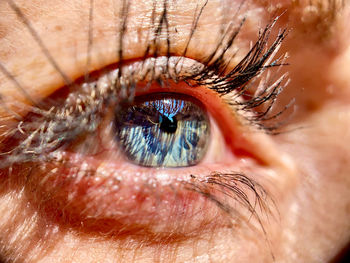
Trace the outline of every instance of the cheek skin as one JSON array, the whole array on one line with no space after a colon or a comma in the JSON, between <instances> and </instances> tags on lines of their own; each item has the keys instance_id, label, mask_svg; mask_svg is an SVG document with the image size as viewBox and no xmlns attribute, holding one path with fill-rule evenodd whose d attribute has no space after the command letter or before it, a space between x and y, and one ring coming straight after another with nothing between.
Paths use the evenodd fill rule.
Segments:
<instances>
[{"instance_id":1,"label":"cheek skin","mask_svg":"<svg viewBox=\"0 0 350 263\"><path fill-rule=\"evenodd\" d=\"M347 28L343 26L349 22L349 15L347 10L339 19L332 29L334 33L330 40L316 44L308 37L304 37L303 45L292 45L290 55L292 60L291 65L298 65L291 68L290 74L292 79L289 89L295 92L297 109L294 122L291 126L295 131L275 137L284 152L288 152L294 160L299 172L300 182L294 197L286 207L288 212L284 215L282 241L285 245L280 248L281 257L290 257L292 262L302 257L305 262L312 262L317 258L322 262L328 262L343 247L349 242L350 230L349 210L350 200L350 181L349 177L350 169L348 161L350 157L348 144L350 137L348 130L350 123L350 82L347 65L350 61L347 48L350 41ZM304 245L312 243L312 251L306 252ZM291 43L299 42L296 37ZM298 35L297 31L293 36Z\"/></svg>"},{"instance_id":2,"label":"cheek skin","mask_svg":"<svg viewBox=\"0 0 350 263\"><path fill-rule=\"evenodd\" d=\"M348 106L336 104L319 111L309 118L307 124L311 127L280 138L283 145L284 150L295 154L294 158L300 172L300 177L304 178L289 206L289 211L283 222L283 243L289 245L282 248L282 256L291 255L295 259L301 257L305 258L305 262L311 262L315 258L320 258L322 262L326 262L337 253L335 247L341 248L347 244L350 234L349 227L350 181L348 176L350 171L348 162L350 155L347 143L350 139L350 135L347 128L350 123L350 111ZM303 247L307 243L312 243L313 253L307 253Z\"/></svg>"}]
</instances>

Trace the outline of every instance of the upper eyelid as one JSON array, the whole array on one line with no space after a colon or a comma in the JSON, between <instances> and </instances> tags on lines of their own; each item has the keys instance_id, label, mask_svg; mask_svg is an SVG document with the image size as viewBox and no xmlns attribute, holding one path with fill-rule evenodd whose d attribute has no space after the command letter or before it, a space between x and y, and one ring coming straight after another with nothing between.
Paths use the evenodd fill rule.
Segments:
<instances>
[{"instance_id":1,"label":"upper eyelid","mask_svg":"<svg viewBox=\"0 0 350 263\"><path fill-rule=\"evenodd\" d=\"M46 57L51 63L58 72L62 79L64 79L66 84L69 84L73 81L67 77L64 71L60 68L58 64L54 59L55 59L43 42L40 38L39 34L37 33L30 23L30 21L24 16L23 15L20 9L14 4L12 4L12 6L19 16L20 18L21 16L24 23L25 24L26 24L34 38L38 43L41 48L42 52L44 53ZM209 59L206 63L214 63L215 61L213 57L213 60ZM265 38L264 37L258 41L262 41L263 44L265 40ZM237 29L233 28L233 33L236 34L235 30ZM191 39L186 40L189 41L186 43L191 43ZM224 46L220 47L220 48L224 49L225 47ZM9 0L11 4L13 2ZM282 39L283 37L283 32L282 34ZM225 34L224 36L223 40L225 38ZM255 74L253 73L252 77ZM239 31L238 29L237 34ZM154 52L158 53L157 51ZM231 48L231 46L228 47ZM220 53L223 54L225 53Z\"/></svg>"},{"instance_id":2,"label":"upper eyelid","mask_svg":"<svg viewBox=\"0 0 350 263\"><path fill-rule=\"evenodd\" d=\"M228 39L223 42L220 42L212 55L207 58L204 65L198 66L196 70L191 67L192 72L185 78L196 81L197 85L205 85L219 93L225 94L229 93L248 81L253 78L266 68L278 65L278 59L270 65L268 61L269 57L274 55L275 52L281 43L285 36L285 31L279 34L274 42L268 48L267 41L273 24L269 24L264 30L256 43L248 54L238 65L239 66L226 74L228 75L223 74L227 66L223 59L226 55L226 51L230 49L234 40L238 34L240 27L237 30L234 26L231 32L227 32ZM169 74L169 63L170 59L168 56L163 63L163 68L160 72L166 69L166 74ZM177 64L182 58L178 60L173 62L173 64L181 69L183 68L182 64ZM155 72L155 66L151 61L150 73ZM251 101L249 107L254 107L255 102L258 106L260 104L259 100L256 102ZM142 67L136 71L142 70L145 65L143 61L138 64ZM57 111L70 111L70 105L67 109L63 108ZM172 78L176 78L178 73L176 69ZM149 74L154 78L159 78L157 75ZM271 94L275 93L274 87ZM262 97L263 100L265 96L270 96L269 94ZM48 113L42 112L44 116ZM48 117L50 119L50 109ZM41 147L39 146L39 152ZM226 36L225 34L223 40ZM124 67L122 66L120 70Z\"/></svg>"},{"instance_id":3,"label":"upper eyelid","mask_svg":"<svg viewBox=\"0 0 350 263\"><path fill-rule=\"evenodd\" d=\"M106 83L93 82L89 85L92 89L86 88L87 96L85 99L79 95L80 89L76 90L77 98L72 101L66 100L60 107L60 102L56 102L56 108L52 105L46 110L34 109L33 113L41 115L41 119L37 117L25 125L24 130L18 126L17 129L20 133L28 133L32 134L26 138L8 152L2 154L11 158L7 161L24 162L30 161L35 156L40 155L44 152L51 152L51 147L56 148L60 145L74 138L78 134L89 131L92 126L91 133L99 124L99 112L106 99L112 97L119 98L118 92L124 93L118 88L122 88L125 81L128 89L133 87L132 82L138 83L137 76L142 80L146 76L150 77L150 83L156 79L181 79L182 70L190 75L183 75L182 78L192 80L197 79L199 85L205 84L207 79L210 88L215 90L215 84L210 84L214 79L219 87L228 83L230 79L225 75L221 77L213 75L207 71L210 65L197 64L193 61L186 68L186 61L184 57L161 57L154 60L152 58L142 62L135 62L130 64L134 66L130 71L127 64L113 72L107 74ZM233 91L241 85L237 81L236 86L227 86ZM279 45L283 35L281 39L277 38L276 45ZM101 99L97 99L92 93L99 95ZM86 110L80 110L80 103ZM87 124L84 124L86 119L91 121ZM261 66L255 69L260 71ZM85 100L89 103L84 106ZM253 73L251 77L255 77L254 71ZM103 77L97 79L103 81ZM244 78L242 83L247 82ZM126 93L135 92L131 90ZM223 90L223 95L227 92ZM268 49L267 54L271 52ZM90 106L89 101L93 103ZM60 132L58 135L56 129ZM246 62L250 63L251 59ZM194 69L193 65L197 65ZM78 98L82 103L78 102ZM123 71L120 70L125 67Z\"/></svg>"}]
</instances>

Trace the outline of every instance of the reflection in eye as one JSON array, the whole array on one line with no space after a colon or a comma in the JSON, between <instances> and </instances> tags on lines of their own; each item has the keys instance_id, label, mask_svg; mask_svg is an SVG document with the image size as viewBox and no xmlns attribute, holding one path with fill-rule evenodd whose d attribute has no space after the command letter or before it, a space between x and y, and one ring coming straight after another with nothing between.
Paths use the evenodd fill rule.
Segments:
<instances>
[{"instance_id":1,"label":"reflection in eye","mask_svg":"<svg viewBox=\"0 0 350 263\"><path fill-rule=\"evenodd\" d=\"M209 140L210 130L209 120L203 108L199 104L200 102L190 98L175 96L171 94L163 94L164 97L153 100L147 100L128 107L117 113L116 120L117 138L121 146L129 159L139 165L157 167L161 166L166 167L174 167L189 166L197 164L203 158L207 148Z\"/></svg>"}]
</instances>

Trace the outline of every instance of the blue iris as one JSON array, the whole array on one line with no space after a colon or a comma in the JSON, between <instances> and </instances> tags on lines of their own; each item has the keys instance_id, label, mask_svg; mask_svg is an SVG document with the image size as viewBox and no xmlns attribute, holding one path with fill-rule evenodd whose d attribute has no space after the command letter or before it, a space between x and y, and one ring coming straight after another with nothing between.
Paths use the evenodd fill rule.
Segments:
<instances>
[{"instance_id":1,"label":"blue iris","mask_svg":"<svg viewBox=\"0 0 350 263\"><path fill-rule=\"evenodd\" d=\"M187 101L183 95L180 99L172 94L162 94L161 98L153 100L143 101L139 103L125 108L116 117L116 121L117 139L120 146L129 160L141 166L158 167L184 167L198 164L203 158L206 152L209 140L210 130L209 120L203 106L197 101L189 96Z\"/></svg>"}]
</instances>

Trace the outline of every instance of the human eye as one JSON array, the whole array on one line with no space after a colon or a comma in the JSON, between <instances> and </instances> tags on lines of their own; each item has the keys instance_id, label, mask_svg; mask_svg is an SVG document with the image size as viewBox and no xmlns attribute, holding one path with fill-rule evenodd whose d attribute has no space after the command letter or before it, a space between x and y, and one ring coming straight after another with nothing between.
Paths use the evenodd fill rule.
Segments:
<instances>
[{"instance_id":1,"label":"human eye","mask_svg":"<svg viewBox=\"0 0 350 263\"><path fill-rule=\"evenodd\" d=\"M233 209L231 202L224 201L229 195L237 195L247 206L247 211L259 218L251 206L257 199L264 207L265 192L259 184L241 174L249 166L263 167L259 163L269 162L268 158L255 150L262 146L241 134L247 124L272 132L271 126L264 126L264 121L279 92L281 78L263 87L254 95L252 91L253 81L267 69L280 64L279 60L272 57L284 38L284 30L268 46L267 41L272 25L267 26L249 52L234 69L229 69L224 58L239 30L240 25L231 32L226 46L220 47L202 63L184 56L148 56L138 61L122 61L113 69L102 70L60 89L32 108L4 143L5 147L3 164L23 170L27 167L38 167L29 177L39 195L53 195L56 210L67 215L62 221L73 226L78 217L84 228L97 229L101 232L116 233L127 231L131 234L144 233L142 227L147 227L151 234L161 237L173 228L168 229L167 218L179 217L174 223L175 227L183 226L179 234L185 235L198 231L203 223L212 220L212 215L204 217L200 211L212 199L228 211ZM252 199L236 193L241 187L243 192L252 187L256 192ZM195 208L185 209L184 202L190 202ZM197 219L189 225L184 218ZM141 227L133 233L135 223ZM122 227L111 228L111 222ZM176 215L182 209L184 216ZM254 142L256 148L250 149ZM53 206L49 200L47 206ZM265 110L260 112L256 108Z\"/></svg>"},{"instance_id":2,"label":"human eye","mask_svg":"<svg viewBox=\"0 0 350 263\"><path fill-rule=\"evenodd\" d=\"M289 207L279 207L287 202L299 183L294 161L286 153L291 151L280 146L278 134L289 134L290 130L285 127L295 109L294 102L295 89L290 91L287 71L291 68L284 43L288 31L285 27L283 10L265 16L258 4L247 1L243 4L233 1L189 1L185 3L168 1L123 1L103 4L95 1L86 2L83 10L75 0L70 5L57 3L64 15L55 17L52 11L41 15L56 21L45 24L30 15L32 9L16 1L8 0L0 4L24 28L16 27L27 41L14 39L15 52L8 48L10 54L16 52L23 58L20 68L15 60L0 60L1 116L0 176L3 180L7 200L16 200L16 211L25 211L19 221L32 218L24 238L39 238L38 245L30 255L34 259L45 250L49 238L58 247L65 247L67 239L76 245L78 255L82 253L84 244L104 255L106 260L135 261L145 259L167 262L167 256L174 254L174 261L185 261L177 250L191 251L191 260L198 253L209 257L199 261L229 262L231 255L254 255L248 247L257 247L266 262L274 261L276 242L280 234L277 228L280 213L284 216ZM75 20L85 19L84 23L68 23L69 19ZM20 49L17 41L29 42Z\"/></svg>"}]
</instances>

